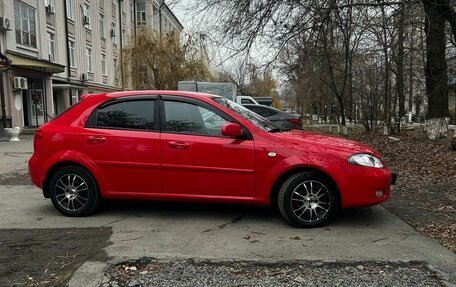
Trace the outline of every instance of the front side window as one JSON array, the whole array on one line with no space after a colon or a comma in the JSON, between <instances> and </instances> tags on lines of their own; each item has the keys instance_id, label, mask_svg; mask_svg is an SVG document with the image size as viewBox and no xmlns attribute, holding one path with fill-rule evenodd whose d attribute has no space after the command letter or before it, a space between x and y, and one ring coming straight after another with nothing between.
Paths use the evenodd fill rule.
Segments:
<instances>
[{"instance_id":1,"label":"front side window","mask_svg":"<svg viewBox=\"0 0 456 287\"><path fill-rule=\"evenodd\" d=\"M215 97L211 99L217 103L237 113L252 123L259 128L268 132L275 131L279 128L268 120L243 106L236 103L232 101L222 97Z\"/></svg>"},{"instance_id":2,"label":"front side window","mask_svg":"<svg viewBox=\"0 0 456 287\"><path fill-rule=\"evenodd\" d=\"M19 44L36 48L37 46L36 26L35 13L35 9L19 0L15 0L14 3L15 23L16 41Z\"/></svg>"},{"instance_id":3,"label":"front side window","mask_svg":"<svg viewBox=\"0 0 456 287\"><path fill-rule=\"evenodd\" d=\"M127 101L108 105L108 106L97 109L96 114L95 125L98 127L109 128L113 128L141 130L155 130L154 113L155 100L136 100L134 101Z\"/></svg>"},{"instance_id":4,"label":"front side window","mask_svg":"<svg viewBox=\"0 0 456 287\"><path fill-rule=\"evenodd\" d=\"M221 136L221 129L224 124L228 123L228 121L212 111L200 106L193 104L184 102L172 101L164 101L165 113L165 122L164 131L178 133L202 135L215 136Z\"/></svg>"}]
</instances>

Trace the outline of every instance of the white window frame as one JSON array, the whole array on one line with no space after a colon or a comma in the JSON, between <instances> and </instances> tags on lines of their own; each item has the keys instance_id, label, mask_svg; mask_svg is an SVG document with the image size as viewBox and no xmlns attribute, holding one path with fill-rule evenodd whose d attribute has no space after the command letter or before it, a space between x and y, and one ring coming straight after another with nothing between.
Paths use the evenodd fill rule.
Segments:
<instances>
[{"instance_id":1,"label":"white window frame","mask_svg":"<svg viewBox=\"0 0 456 287\"><path fill-rule=\"evenodd\" d=\"M88 47L86 47L86 71L90 73L93 72L92 59L93 57L92 48Z\"/></svg>"},{"instance_id":2,"label":"white window frame","mask_svg":"<svg viewBox=\"0 0 456 287\"><path fill-rule=\"evenodd\" d=\"M16 28L15 30L16 34L16 43L26 46L37 48L38 36L37 38L36 24L37 26L36 17L36 9L33 7L19 0L15 0L14 3L15 24ZM26 11L25 13L27 17L23 17L23 12L24 8ZM32 39L34 35L35 44L32 44ZM26 37L28 41L28 45L25 41ZM30 18L31 13L34 19ZM20 34L19 39L17 33L19 32ZM26 30L24 26L28 26ZM31 27L33 23L33 28ZM17 15L19 18L18 20Z\"/></svg>"},{"instance_id":3,"label":"white window frame","mask_svg":"<svg viewBox=\"0 0 456 287\"><path fill-rule=\"evenodd\" d=\"M70 67L76 68L76 61L75 63L76 57L76 42L74 40L70 40L68 41L69 49Z\"/></svg>"},{"instance_id":4,"label":"white window frame","mask_svg":"<svg viewBox=\"0 0 456 287\"><path fill-rule=\"evenodd\" d=\"M67 15L67 19L71 19L70 20L74 21L74 0L65 0L66 2Z\"/></svg>"},{"instance_id":5,"label":"white window frame","mask_svg":"<svg viewBox=\"0 0 456 287\"><path fill-rule=\"evenodd\" d=\"M102 13L100 13L99 22L100 36L103 38L105 38L105 15Z\"/></svg>"},{"instance_id":6,"label":"white window frame","mask_svg":"<svg viewBox=\"0 0 456 287\"><path fill-rule=\"evenodd\" d=\"M136 25L138 26L142 26L147 24L146 13L146 3L144 2L136 2ZM144 5L144 10L140 10L138 9L138 5Z\"/></svg>"},{"instance_id":7,"label":"white window frame","mask_svg":"<svg viewBox=\"0 0 456 287\"><path fill-rule=\"evenodd\" d=\"M117 37L116 22L114 21L112 21L111 25L111 29L113 29L109 32L111 33L112 30L115 30L116 32L116 36L112 37L110 38L112 38L112 42L113 44L117 44Z\"/></svg>"},{"instance_id":8,"label":"white window frame","mask_svg":"<svg viewBox=\"0 0 456 287\"><path fill-rule=\"evenodd\" d=\"M107 74L106 59L106 55L107 54L103 53L101 55L101 65L102 73L105 77Z\"/></svg>"},{"instance_id":9,"label":"white window frame","mask_svg":"<svg viewBox=\"0 0 456 287\"><path fill-rule=\"evenodd\" d=\"M89 23L85 24L84 23L85 28L89 29L90 31L91 27L91 17L90 4L84 2L83 5L83 16L84 16L88 17L89 21Z\"/></svg>"},{"instance_id":10,"label":"white window frame","mask_svg":"<svg viewBox=\"0 0 456 287\"><path fill-rule=\"evenodd\" d=\"M56 55L55 34L53 33L48 31L47 33L48 39L48 57L51 62L55 62L56 60Z\"/></svg>"}]
</instances>

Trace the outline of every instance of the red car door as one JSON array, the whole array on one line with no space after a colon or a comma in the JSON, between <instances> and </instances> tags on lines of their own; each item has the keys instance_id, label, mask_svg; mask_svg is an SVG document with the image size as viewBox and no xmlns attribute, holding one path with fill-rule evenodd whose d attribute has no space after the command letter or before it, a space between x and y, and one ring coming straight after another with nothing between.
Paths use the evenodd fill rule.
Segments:
<instances>
[{"instance_id":1,"label":"red car door","mask_svg":"<svg viewBox=\"0 0 456 287\"><path fill-rule=\"evenodd\" d=\"M92 113L86 125L84 134L81 139L81 146L82 152L88 155L100 167L108 187L108 192L132 194L133 193L161 193L161 165L160 136L158 124L158 101L156 97L148 96L143 98L129 97L124 99L119 98L101 105Z\"/></svg>"},{"instance_id":2,"label":"red car door","mask_svg":"<svg viewBox=\"0 0 456 287\"><path fill-rule=\"evenodd\" d=\"M164 96L162 103L162 128L161 139L163 183L164 193L176 195L195 195L205 197L220 197L245 198L254 196L254 173L255 169L254 156L254 142L251 138L237 139L221 136L221 127L226 123L234 120L211 105L195 100L173 96Z\"/></svg>"}]
</instances>

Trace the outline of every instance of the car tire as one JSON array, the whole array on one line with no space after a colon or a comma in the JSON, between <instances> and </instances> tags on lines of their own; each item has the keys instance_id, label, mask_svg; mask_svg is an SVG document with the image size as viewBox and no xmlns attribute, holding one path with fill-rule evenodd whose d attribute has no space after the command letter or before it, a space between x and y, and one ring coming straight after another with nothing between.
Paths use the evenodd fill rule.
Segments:
<instances>
[{"instance_id":1,"label":"car tire","mask_svg":"<svg viewBox=\"0 0 456 287\"><path fill-rule=\"evenodd\" d=\"M338 190L334 183L321 173L309 171L292 174L282 185L278 194L278 204L280 212L285 219L294 226L303 228L321 227L331 222L339 209L340 203Z\"/></svg>"},{"instance_id":2,"label":"car tire","mask_svg":"<svg viewBox=\"0 0 456 287\"><path fill-rule=\"evenodd\" d=\"M76 166L68 166L60 169L52 175L49 185L50 197L54 207L64 215L72 217L80 217L88 215L94 212L100 204L101 198L97 183L91 174L83 168Z\"/></svg>"}]
</instances>

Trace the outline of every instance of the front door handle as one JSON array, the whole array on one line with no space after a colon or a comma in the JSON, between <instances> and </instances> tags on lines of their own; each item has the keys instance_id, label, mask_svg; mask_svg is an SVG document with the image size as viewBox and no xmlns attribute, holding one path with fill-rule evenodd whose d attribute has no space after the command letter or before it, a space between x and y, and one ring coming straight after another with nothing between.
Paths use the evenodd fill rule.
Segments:
<instances>
[{"instance_id":1,"label":"front door handle","mask_svg":"<svg viewBox=\"0 0 456 287\"><path fill-rule=\"evenodd\" d=\"M92 143L104 143L106 140L106 138L101 136L90 136L87 138L87 142Z\"/></svg>"},{"instance_id":2,"label":"front door handle","mask_svg":"<svg viewBox=\"0 0 456 287\"><path fill-rule=\"evenodd\" d=\"M189 148L190 145L189 144L185 142L175 141L170 141L169 143L169 147L177 149L185 149Z\"/></svg>"}]
</instances>

